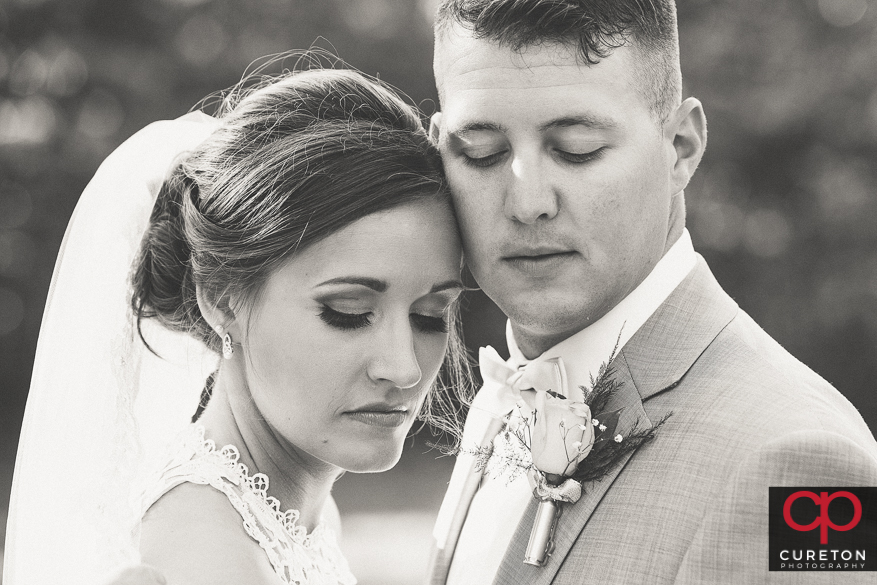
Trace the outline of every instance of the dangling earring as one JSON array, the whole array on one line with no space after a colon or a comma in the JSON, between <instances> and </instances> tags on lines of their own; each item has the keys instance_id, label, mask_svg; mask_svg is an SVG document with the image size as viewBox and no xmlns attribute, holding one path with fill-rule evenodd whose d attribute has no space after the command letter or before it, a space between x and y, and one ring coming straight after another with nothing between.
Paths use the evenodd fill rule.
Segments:
<instances>
[{"instance_id":1,"label":"dangling earring","mask_svg":"<svg viewBox=\"0 0 877 585\"><path fill-rule=\"evenodd\" d=\"M229 333L225 333L223 337L223 341L222 350L223 356L225 360L231 359L234 353L234 349L232 339Z\"/></svg>"},{"instance_id":2,"label":"dangling earring","mask_svg":"<svg viewBox=\"0 0 877 585\"><path fill-rule=\"evenodd\" d=\"M222 354L224 359L231 359L234 353L233 341L229 333L225 333L223 336L224 327L221 325L216 326L216 331L218 335L222 336Z\"/></svg>"}]
</instances>

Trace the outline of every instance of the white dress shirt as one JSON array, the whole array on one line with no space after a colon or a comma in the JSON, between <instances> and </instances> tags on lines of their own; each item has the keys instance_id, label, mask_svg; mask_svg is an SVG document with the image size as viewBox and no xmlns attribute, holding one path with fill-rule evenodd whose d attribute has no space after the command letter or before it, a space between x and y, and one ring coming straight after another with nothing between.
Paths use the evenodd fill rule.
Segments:
<instances>
[{"instance_id":1,"label":"white dress shirt","mask_svg":"<svg viewBox=\"0 0 877 585\"><path fill-rule=\"evenodd\" d=\"M688 230L680 236L641 284L603 317L583 330L552 347L535 360L541 360L562 357L570 386L583 385L590 388L591 376L595 378L602 363L608 361L616 344L621 348L660 306L696 265L696 257ZM532 494L526 475L520 475L511 482L504 476L491 477L485 473L481 486L473 499L455 550L446 585L485 585L492 582ZM509 322L505 333L511 358L506 363L516 368L529 362L517 347ZM441 514L436 526L442 523Z\"/></svg>"}]
</instances>

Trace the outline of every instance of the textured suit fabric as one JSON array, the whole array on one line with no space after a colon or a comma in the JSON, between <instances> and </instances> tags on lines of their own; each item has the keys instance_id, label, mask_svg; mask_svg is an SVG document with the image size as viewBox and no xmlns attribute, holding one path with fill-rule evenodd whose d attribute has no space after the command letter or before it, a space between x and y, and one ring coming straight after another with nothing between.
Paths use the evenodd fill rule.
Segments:
<instances>
[{"instance_id":1,"label":"textured suit fabric","mask_svg":"<svg viewBox=\"0 0 877 585\"><path fill-rule=\"evenodd\" d=\"M585 485L585 494L578 504L564 508L557 527L555 552L543 568L521 564L535 510L535 502L528 507L495 579L495 584L670 583L874 583L874 573L768 572L768 486L877 486L877 442L856 409L828 383L794 358L760 328L718 285L701 257L693 271L618 354L616 379L625 384L612 401L626 407L624 425L636 418L653 423L670 414L654 440L638 450L608 478Z\"/></svg>"}]
</instances>

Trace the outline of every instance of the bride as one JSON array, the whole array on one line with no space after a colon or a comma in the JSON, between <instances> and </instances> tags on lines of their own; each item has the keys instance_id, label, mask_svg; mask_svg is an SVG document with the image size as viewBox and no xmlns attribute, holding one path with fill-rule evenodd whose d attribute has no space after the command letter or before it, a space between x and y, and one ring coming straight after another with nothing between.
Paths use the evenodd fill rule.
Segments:
<instances>
[{"instance_id":1,"label":"bride","mask_svg":"<svg viewBox=\"0 0 877 585\"><path fill-rule=\"evenodd\" d=\"M378 472L398 463L404 439L418 416L443 428L457 426L450 392L465 390L467 367L456 327L461 261L459 238L438 154L429 143L416 111L383 85L350 70L310 70L291 73L225 97L218 120L194 113L172 126L153 124L111 155L84 193L65 236L45 315L16 467L6 549L5 584L99 583L122 566L140 562L155 567L169 583L277 583L316 584L356 583L336 543L338 515L329 492L343 472ZM141 185L168 169L164 183L143 190Z\"/></svg>"}]
</instances>

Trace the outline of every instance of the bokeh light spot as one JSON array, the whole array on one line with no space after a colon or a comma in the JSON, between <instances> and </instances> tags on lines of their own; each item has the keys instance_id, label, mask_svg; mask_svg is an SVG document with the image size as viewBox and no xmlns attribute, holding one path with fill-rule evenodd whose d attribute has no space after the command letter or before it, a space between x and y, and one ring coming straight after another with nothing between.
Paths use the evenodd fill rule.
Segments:
<instances>
[{"instance_id":1,"label":"bokeh light spot","mask_svg":"<svg viewBox=\"0 0 877 585\"><path fill-rule=\"evenodd\" d=\"M4 228L8 229L20 227L26 223L32 214L33 206L31 198L28 192L21 185L8 181L0 184L0 228Z\"/></svg>"},{"instance_id":2,"label":"bokeh light spot","mask_svg":"<svg viewBox=\"0 0 877 585\"><path fill-rule=\"evenodd\" d=\"M698 241L709 248L725 252L730 252L739 245L742 238L744 215L740 208L730 202L712 201L705 201L697 204L692 220L692 229Z\"/></svg>"},{"instance_id":3,"label":"bokeh light spot","mask_svg":"<svg viewBox=\"0 0 877 585\"><path fill-rule=\"evenodd\" d=\"M204 15L196 15L187 21L180 30L176 38L176 47L183 58L192 65L204 66L212 63L222 54L228 43L228 36L221 24L211 17Z\"/></svg>"},{"instance_id":4,"label":"bokeh light spot","mask_svg":"<svg viewBox=\"0 0 877 585\"><path fill-rule=\"evenodd\" d=\"M859 157L841 156L825 144L816 144L806 156L807 182L815 192L820 213L819 220L827 225L845 224L850 225L858 223L862 214L874 197L869 184L869 162Z\"/></svg>"},{"instance_id":5,"label":"bokeh light spot","mask_svg":"<svg viewBox=\"0 0 877 585\"><path fill-rule=\"evenodd\" d=\"M367 34L373 37L388 38L395 34L397 21L396 16L397 10L389 0L361 0L355 2L347 1L344 10L344 20L351 30Z\"/></svg>"},{"instance_id":6,"label":"bokeh light spot","mask_svg":"<svg viewBox=\"0 0 877 585\"><path fill-rule=\"evenodd\" d=\"M82 56L77 52L71 49L64 49L52 60L47 74L46 87L49 92L58 96L67 96L76 94L82 89L88 77L88 67Z\"/></svg>"},{"instance_id":7,"label":"bokeh light spot","mask_svg":"<svg viewBox=\"0 0 877 585\"><path fill-rule=\"evenodd\" d=\"M5 52L0 51L0 81L4 80L10 72L10 65L9 60Z\"/></svg>"},{"instance_id":8,"label":"bokeh light spot","mask_svg":"<svg viewBox=\"0 0 877 585\"><path fill-rule=\"evenodd\" d=\"M868 8L868 4L866 0L818 0L818 8L821 15L825 21L834 26L839 27L844 27L853 25L860 21L864 16Z\"/></svg>"},{"instance_id":9,"label":"bokeh light spot","mask_svg":"<svg viewBox=\"0 0 877 585\"><path fill-rule=\"evenodd\" d=\"M419 0L419 4L420 10L427 23L431 26L434 22L436 13L441 0Z\"/></svg>"},{"instance_id":10,"label":"bokeh light spot","mask_svg":"<svg viewBox=\"0 0 877 585\"><path fill-rule=\"evenodd\" d=\"M77 127L80 132L93 139L100 139L112 137L121 127L124 121L125 113L122 105L117 98L106 90L97 89L90 93L84 101L80 110Z\"/></svg>"},{"instance_id":11,"label":"bokeh light spot","mask_svg":"<svg viewBox=\"0 0 877 585\"><path fill-rule=\"evenodd\" d=\"M869 120L872 133L877 138L877 89L876 91L872 92L867 105L867 113Z\"/></svg>"},{"instance_id":12,"label":"bokeh light spot","mask_svg":"<svg viewBox=\"0 0 877 585\"><path fill-rule=\"evenodd\" d=\"M843 324L856 314L861 306L857 299L861 298L861 290L854 278L839 269L836 273L827 275L818 283L815 293L815 311L823 326L830 327L837 327Z\"/></svg>"},{"instance_id":13,"label":"bokeh light spot","mask_svg":"<svg viewBox=\"0 0 877 585\"><path fill-rule=\"evenodd\" d=\"M9 89L14 94L25 96L33 95L39 92L44 87L49 71L49 65L44 57L32 49L27 49L14 62L9 78Z\"/></svg>"},{"instance_id":14,"label":"bokeh light spot","mask_svg":"<svg viewBox=\"0 0 877 585\"><path fill-rule=\"evenodd\" d=\"M10 277L19 277L28 276L33 269L36 250L34 243L25 233L17 230L2 230L0 234L0 274Z\"/></svg>"},{"instance_id":15,"label":"bokeh light spot","mask_svg":"<svg viewBox=\"0 0 877 585\"><path fill-rule=\"evenodd\" d=\"M0 103L0 145L33 145L42 144L49 141L56 129L58 121L58 115L54 106L49 100L41 97L31 97L24 100L8 100Z\"/></svg>"},{"instance_id":16,"label":"bokeh light spot","mask_svg":"<svg viewBox=\"0 0 877 585\"><path fill-rule=\"evenodd\" d=\"M6 335L17 329L24 319L24 304L20 296L13 291L5 288L0 288L0 336Z\"/></svg>"},{"instance_id":17,"label":"bokeh light spot","mask_svg":"<svg viewBox=\"0 0 877 585\"><path fill-rule=\"evenodd\" d=\"M767 258L780 256L786 251L790 243L792 235L792 229L789 222L783 214L777 210L769 209L757 209L748 214L744 223L744 240L747 249L755 255Z\"/></svg>"},{"instance_id":18,"label":"bokeh light spot","mask_svg":"<svg viewBox=\"0 0 877 585\"><path fill-rule=\"evenodd\" d=\"M163 0L163 2L167 4L188 7L198 6L206 3L212 0Z\"/></svg>"}]
</instances>

